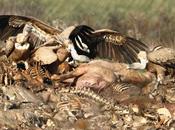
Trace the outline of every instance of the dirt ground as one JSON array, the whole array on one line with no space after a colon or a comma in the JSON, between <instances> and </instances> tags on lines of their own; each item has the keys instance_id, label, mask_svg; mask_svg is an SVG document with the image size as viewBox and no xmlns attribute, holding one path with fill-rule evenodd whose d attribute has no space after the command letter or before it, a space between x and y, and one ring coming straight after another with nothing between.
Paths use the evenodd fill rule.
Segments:
<instances>
[{"instance_id":1,"label":"dirt ground","mask_svg":"<svg viewBox=\"0 0 175 130\"><path fill-rule=\"evenodd\" d=\"M173 130L175 126L174 120L175 106L174 104L175 100L175 81L170 76L166 76L165 83L159 85L157 90L153 90L156 83L152 82L144 86L127 84L117 82L99 91L92 90L88 88L75 88L75 85L71 83L62 83L58 81L52 81L44 83L39 82L36 78L32 79L28 78L22 78L16 73L26 73L11 67L10 63L3 61L0 67L1 67L0 104L0 128L6 130L21 129L30 130L28 129L39 130L43 129L52 130L111 130L130 129L134 130L138 129L143 130L169 129Z\"/></svg>"}]
</instances>

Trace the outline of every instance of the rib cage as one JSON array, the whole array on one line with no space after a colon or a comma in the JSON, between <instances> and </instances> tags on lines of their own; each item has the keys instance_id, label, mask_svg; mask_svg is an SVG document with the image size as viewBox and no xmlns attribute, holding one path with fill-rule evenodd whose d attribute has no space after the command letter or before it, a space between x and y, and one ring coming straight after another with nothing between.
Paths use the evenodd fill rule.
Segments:
<instances>
[{"instance_id":1,"label":"rib cage","mask_svg":"<svg viewBox=\"0 0 175 130\"><path fill-rule=\"evenodd\" d=\"M31 67L27 70L27 74L28 72L32 79L33 78L34 79L38 77L36 76L40 76L44 78L44 77L48 77L49 79L50 75L49 77L49 73L45 70L46 69L41 66L34 66L36 67Z\"/></svg>"},{"instance_id":2,"label":"rib cage","mask_svg":"<svg viewBox=\"0 0 175 130\"><path fill-rule=\"evenodd\" d=\"M133 87L137 87L133 85L128 83L115 83L117 84L113 84L112 87L115 92L121 93Z\"/></svg>"}]
</instances>

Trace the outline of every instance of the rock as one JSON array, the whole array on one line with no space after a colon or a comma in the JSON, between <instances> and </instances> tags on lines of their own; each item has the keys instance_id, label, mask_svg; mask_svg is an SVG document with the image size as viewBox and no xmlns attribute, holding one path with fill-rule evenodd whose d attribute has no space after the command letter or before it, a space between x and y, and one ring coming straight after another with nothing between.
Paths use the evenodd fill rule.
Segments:
<instances>
[{"instance_id":1,"label":"rock","mask_svg":"<svg viewBox=\"0 0 175 130\"><path fill-rule=\"evenodd\" d=\"M41 47L39 48L38 48L34 54L33 59L38 62L41 62L43 66L44 65L47 65L52 63L56 61L58 58L56 54L55 52L54 54L53 48L47 47Z\"/></svg>"},{"instance_id":2,"label":"rock","mask_svg":"<svg viewBox=\"0 0 175 130\"><path fill-rule=\"evenodd\" d=\"M158 112L161 122L162 120L164 125L172 116L170 112L167 108L159 108L158 110L157 108L157 114Z\"/></svg>"}]
</instances>

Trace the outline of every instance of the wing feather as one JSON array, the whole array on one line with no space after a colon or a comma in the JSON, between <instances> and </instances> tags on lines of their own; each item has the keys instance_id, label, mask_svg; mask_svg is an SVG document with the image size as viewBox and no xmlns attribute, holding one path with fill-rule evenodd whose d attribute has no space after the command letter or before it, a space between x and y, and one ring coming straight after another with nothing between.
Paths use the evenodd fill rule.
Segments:
<instances>
[{"instance_id":1,"label":"wing feather","mask_svg":"<svg viewBox=\"0 0 175 130\"><path fill-rule=\"evenodd\" d=\"M9 22L10 17L9 17L5 15L1 15L0 18L0 40L6 40L9 36L13 36L17 34L18 32L22 31L22 27L14 28L16 27L11 26L11 24Z\"/></svg>"},{"instance_id":2,"label":"wing feather","mask_svg":"<svg viewBox=\"0 0 175 130\"><path fill-rule=\"evenodd\" d=\"M31 17L22 16L14 15L0 15L0 40L5 40L10 36L14 36L18 34L20 32L22 32L24 25L28 23L32 24L32 26L35 26L39 28L43 31L52 35L61 33L61 30L59 30L50 26L43 22L35 18Z\"/></svg>"},{"instance_id":3,"label":"wing feather","mask_svg":"<svg viewBox=\"0 0 175 130\"><path fill-rule=\"evenodd\" d=\"M100 31L96 31L92 37L95 37L93 38L98 40L94 40L95 42L96 43L92 42L93 44L97 44L97 46L102 46L103 44L107 44L108 47L104 50L103 51L103 55L98 55L101 57L108 57L114 59L112 60L117 60L121 62L125 62L130 63L137 61L137 55L141 50L143 51L147 51L148 49L148 47L143 43L133 38L129 37L123 35L118 32L110 30L102 30ZM119 55L118 57L114 55ZM110 50L113 48L113 51ZM120 59L115 59L118 58ZM99 49L98 51L100 51Z\"/></svg>"},{"instance_id":4,"label":"wing feather","mask_svg":"<svg viewBox=\"0 0 175 130\"><path fill-rule=\"evenodd\" d=\"M90 58L100 57L101 58L107 58L121 62L131 63L137 61L137 55L139 52L140 51L148 51L148 47L143 43L142 42L130 37L128 37L116 31L111 30L107 29L97 30L95 31L91 28L85 25L81 25L79 26L78 26L74 29L69 37L72 41L78 54L85 55L89 57ZM90 53L87 53L83 51L82 46L83 48L81 41L89 47ZM77 38L78 37L82 40L78 40ZM75 42L77 41L78 43Z\"/></svg>"},{"instance_id":5,"label":"wing feather","mask_svg":"<svg viewBox=\"0 0 175 130\"><path fill-rule=\"evenodd\" d=\"M93 57L91 56L95 54L91 53L90 55L88 52L83 51L83 49L85 49L82 44L81 42L82 40L82 42L86 44L88 48L92 48L92 44L90 43L91 39L92 32L94 31L93 29L85 25L79 25L77 26L76 26L74 30L70 33L69 38L73 43L76 50L78 54L85 55L91 58ZM79 38L81 38L81 40L80 42Z\"/></svg>"},{"instance_id":6,"label":"wing feather","mask_svg":"<svg viewBox=\"0 0 175 130\"><path fill-rule=\"evenodd\" d=\"M140 41L130 37L125 38L127 39L127 42L133 45L134 45L133 48L134 49L138 49L139 51L138 52L141 50L139 49L143 50L147 50L148 52L148 46L143 43ZM135 46L136 46L136 47L135 48Z\"/></svg>"}]
</instances>

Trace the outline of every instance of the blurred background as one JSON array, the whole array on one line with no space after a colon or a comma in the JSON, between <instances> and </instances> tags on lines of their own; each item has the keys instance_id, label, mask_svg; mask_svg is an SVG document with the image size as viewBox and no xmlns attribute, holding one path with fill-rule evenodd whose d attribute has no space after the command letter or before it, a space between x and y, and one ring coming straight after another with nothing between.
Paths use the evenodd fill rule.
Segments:
<instances>
[{"instance_id":1,"label":"blurred background","mask_svg":"<svg viewBox=\"0 0 175 130\"><path fill-rule=\"evenodd\" d=\"M175 4L175 0L110 0L66 0L20 0L0 0L0 14L16 14L23 15L32 16L44 21L49 24L58 28L64 28L67 26L75 24L86 24L96 29L107 28L119 31L123 33L141 40L145 42L154 43L154 42L158 43L159 42L167 46L171 45L171 46L175 47L175 7L174 9Z\"/></svg>"}]
</instances>

